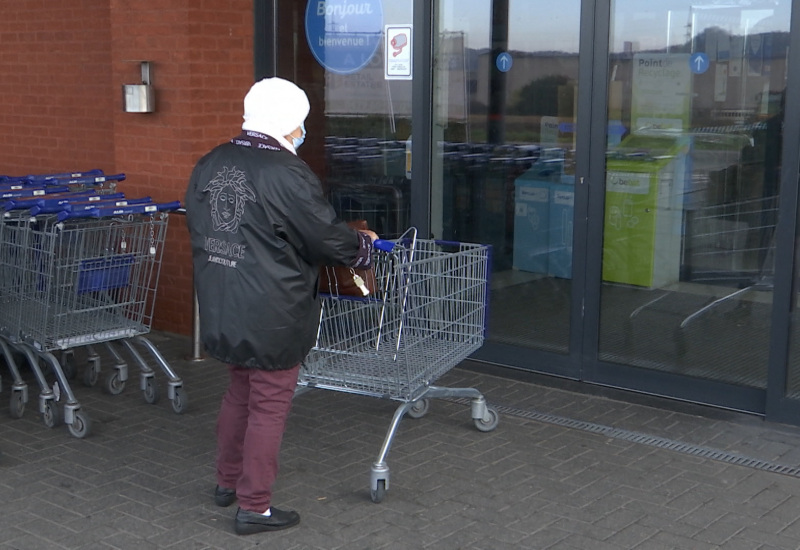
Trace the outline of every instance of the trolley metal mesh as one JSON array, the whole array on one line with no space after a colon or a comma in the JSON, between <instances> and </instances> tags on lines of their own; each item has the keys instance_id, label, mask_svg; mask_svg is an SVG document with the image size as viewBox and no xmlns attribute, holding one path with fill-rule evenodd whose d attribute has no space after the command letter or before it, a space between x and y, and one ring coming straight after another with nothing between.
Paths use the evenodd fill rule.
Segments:
<instances>
[{"instance_id":1,"label":"trolley metal mesh","mask_svg":"<svg viewBox=\"0 0 800 550\"><path fill-rule=\"evenodd\" d=\"M368 298L323 295L317 341L301 370L299 384L410 402L419 398L428 386L480 347L485 335L489 247L485 245L415 239L399 242L391 253L376 252L373 263L379 290Z\"/></svg>"},{"instance_id":2,"label":"trolley metal mesh","mask_svg":"<svg viewBox=\"0 0 800 550\"><path fill-rule=\"evenodd\" d=\"M76 219L58 223L56 216L6 216L0 224L0 271L3 281L0 285L0 332L10 340L24 342L41 351L62 350L88 344L135 336L149 332L167 224L167 213L158 213L153 215L104 218Z\"/></svg>"}]
</instances>

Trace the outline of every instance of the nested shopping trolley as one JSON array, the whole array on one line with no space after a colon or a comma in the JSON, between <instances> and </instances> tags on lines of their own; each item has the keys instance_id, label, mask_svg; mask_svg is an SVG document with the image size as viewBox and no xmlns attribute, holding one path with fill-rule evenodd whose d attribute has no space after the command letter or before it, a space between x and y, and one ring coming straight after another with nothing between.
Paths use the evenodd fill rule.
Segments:
<instances>
[{"instance_id":1,"label":"nested shopping trolley","mask_svg":"<svg viewBox=\"0 0 800 550\"><path fill-rule=\"evenodd\" d=\"M125 174L108 175L98 168L88 171L59 173L35 174L24 176L0 176L0 211L2 215L0 222L0 268L4 267L12 275L16 270L16 261L19 255L14 251L14 247L3 247L3 229L8 224L16 224L28 219L28 212L34 214L34 208L45 207L60 210L66 202L73 201L90 203L96 205L101 201L117 198L123 194L115 192L117 183L125 179ZM0 326L0 354L11 372L13 380L9 408L10 415L14 418L21 418L28 399L27 385L20 373L17 363L24 351L6 339L8 327ZM10 275L6 277L0 277L0 295L3 295L4 284L12 284L16 280ZM41 376L37 376L43 392L49 395L53 394ZM72 351L68 350L62 353L62 364L68 366L63 357ZM37 375L40 369L37 361L32 366ZM28 363L36 357L28 356ZM16 234L7 234L12 239Z\"/></svg>"},{"instance_id":2,"label":"nested shopping trolley","mask_svg":"<svg viewBox=\"0 0 800 550\"><path fill-rule=\"evenodd\" d=\"M500 421L497 410L487 404L483 395L476 388L451 388L435 386L434 382L480 347L485 337L489 268L491 248L485 245L416 239L416 230L410 229L396 241L376 241L377 250L372 261L376 290L367 297L323 295L317 339L299 374L299 389L320 388L395 400L401 403L396 410L370 475L370 494L374 502L382 501L389 486L389 469L386 458L403 415L419 418L426 414L432 398L465 398L471 400L471 411L475 426L482 431L492 431Z\"/></svg>"},{"instance_id":3,"label":"nested shopping trolley","mask_svg":"<svg viewBox=\"0 0 800 550\"><path fill-rule=\"evenodd\" d=\"M6 212L0 225L0 268L2 275L0 286L0 336L27 356L42 389L39 407L46 425L52 426L61 421L62 415L55 402L64 400L63 419L74 437L84 437L89 434L91 422L74 396L61 365L53 353L93 344L119 341L139 356L131 342L138 342L149 349L170 378L169 394L177 413L186 403L181 381L147 339L143 337L150 329L169 212L181 206L176 202L164 204L151 203L120 206L102 204L88 209L62 210L57 213L31 215L30 210ZM50 392L39 365L40 361L51 368L58 380ZM142 390L153 399L156 394L153 377L142 374Z\"/></svg>"}]
</instances>

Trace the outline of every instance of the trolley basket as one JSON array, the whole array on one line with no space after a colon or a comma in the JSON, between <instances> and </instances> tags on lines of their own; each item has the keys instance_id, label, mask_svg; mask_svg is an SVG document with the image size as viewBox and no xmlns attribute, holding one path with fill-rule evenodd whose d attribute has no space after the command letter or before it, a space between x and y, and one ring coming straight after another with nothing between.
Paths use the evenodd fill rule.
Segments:
<instances>
[{"instance_id":1,"label":"trolley basket","mask_svg":"<svg viewBox=\"0 0 800 550\"><path fill-rule=\"evenodd\" d=\"M376 241L376 246L390 251L376 250L372 263L377 285L375 294L365 297L323 295L317 340L301 369L298 383L301 389L321 388L400 401L377 461L373 464L371 494L373 501L379 502L388 488L388 470L385 459L398 424L405 413L417 418L427 412L429 398L441 397L466 397L471 399L473 420L480 431L491 431L498 423L498 414L475 388L446 388L434 386L435 381L482 346L485 336L491 247L486 245L417 239L413 227L396 241Z\"/></svg>"}]
</instances>

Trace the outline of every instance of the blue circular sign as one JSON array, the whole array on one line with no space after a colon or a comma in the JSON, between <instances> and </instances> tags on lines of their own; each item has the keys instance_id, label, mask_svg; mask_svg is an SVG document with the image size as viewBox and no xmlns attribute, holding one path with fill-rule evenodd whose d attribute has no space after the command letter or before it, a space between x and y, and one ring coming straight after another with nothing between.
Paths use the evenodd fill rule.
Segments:
<instances>
[{"instance_id":1,"label":"blue circular sign","mask_svg":"<svg viewBox=\"0 0 800 550\"><path fill-rule=\"evenodd\" d=\"M691 71L695 74L702 74L706 72L709 68L710 64L708 55L702 52L698 52L691 55L689 60Z\"/></svg>"},{"instance_id":2,"label":"blue circular sign","mask_svg":"<svg viewBox=\"0 0 800 550\"><path fill-rule=\"evenodd\" d=\"M382 0L308 0L305 19L306 37L312 53L316 59L326 70L340 74L352 74L366 66L377 50L382 38L383 24Z\"/></svg>"},{"instance_id":3,"label":"blue circular sign","mask_svg":"<svg viewBox=\"0 0 800 550\"><path fill-rule=\"evenodd\" d=\"M513 64L513 59L511 55L506 52L502 52L497 56L496 61L496 66L500 72L506 72L510 70Z\"/></svg>"}]
</instances>

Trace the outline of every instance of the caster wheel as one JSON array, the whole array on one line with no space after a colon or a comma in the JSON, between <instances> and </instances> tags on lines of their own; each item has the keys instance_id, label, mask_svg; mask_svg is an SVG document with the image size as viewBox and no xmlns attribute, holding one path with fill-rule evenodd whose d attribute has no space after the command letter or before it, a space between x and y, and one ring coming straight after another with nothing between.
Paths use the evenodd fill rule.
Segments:
<instances>
[{"instance_id":1,"label":"caster wheel","mask_svg":"<svg viewBox=\"0 0 800 550\"><path fill-rule=\"evenodd\" d=\"M155 377L148 377L145 382L145 387L143 391L143 397L145 401L150 404L154 404L158 402L160 398L160 392L158 387L155 382Z\"/></svg>"},{"instance_id":2,"label":"caster wheel","mask_svg":"<svg viewBox=\"0 0 800 550\"><path fill-rule=\"evenodd\" d=\"M125 386L125 381L120 379L119 371L114 371L105 378L104 385L104 390L109 394L114 395L118 395L124 390Z\"/></svg>"},{"instance_id":3,"label":"caster wheel","mask_svg":"<svg viewBox=\"0 0 800 550\"><path fill-rule=\"evenodd\" d=\"M188 397L186 391L181 387L175 387L174 399L171 401L173 410L177 414L181 414L187 410L188 404Z\"/></svg>"},{"instance_id":4,"label":"caster wheel","mask_svg":"<svg viewBox=\"0 0 800 550\"><path fill-rule=\"evenodd\" d=\"M14 391L11 395L9 407L9 412L11 417L15 419L23 418L24 411L26 403L23 399L23 393L20 391Z\"/></svg>"},{"instance_id":5,"label":"caster wheel","mask_svg":"<svg viewBox=\"0 0 800 550\"><path fill-rule=\"evenodd\" d=\"M385 497L386 491L385 480L377 480L377 486L375 489L371 489L370 495L371 499L374 503L380 503Z\"/></svg>"},{"instance_id":6,"label":"caster wheel","mask_svg":"<svg viewBox=\"0 0 800 550\"><path fill-rule=\"evenodd\" d=\"M57 404L52 400L48 400L45 405L42 415L42 419L46 427L53 428L59 425L62 420L61 412Z\"/></svg>"},{"instance_id":7,"label":"caster wheel","mask_svg":"<svg viewBox=\"0 0 800 550\"><path fill-rule=\"evenodd\" d=\"M93 387L97 384L99 377L100 371L99 364L97 364L90 362L86 367L83 373L83 382L84 386L89 387Z\"/></svg>"},{"instance_id":8,"label":"caster wheel","mask_svg":"<svg viewBox=\"0 0 800 550\"><path fill-rule=\"evenodd\" d=\"M480 419L474 419L475 427L480 431L484 432L488 432L494 430L497 426L499 422L499 414L495 408L487 406L486 412L488 413L489 418L488 420Z\"/></svg>"},{"instance_id":9,"label":"caster wheel","mask_svg":"<svg viewBox=\"0 0 800 550\"><path fill-rule=\"evenodd\" d=\"M426 415L429 409L430 405L430 399L421 399L414 402L412 406L407 410L406 414L410 417L416 419L421 418Z\"/></svg>"},{"instance_id":10,"label":"caster wheel","mask_svg":"<svg viewBox=\"0 0 800 550\"><path fill-rule=\"evenodd\" d=\"M91 423L90 418L81 411L78 411L74 413L73 423L68 425L68 429L71 435L77 438L84 438L88 436L91 430Z\"/></svg>"}]
</instances>

